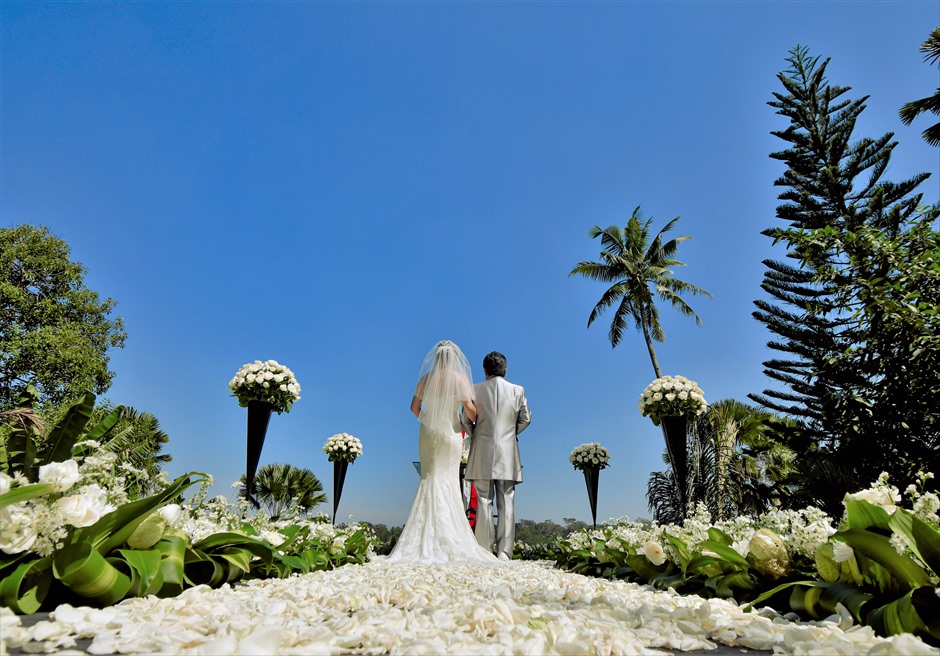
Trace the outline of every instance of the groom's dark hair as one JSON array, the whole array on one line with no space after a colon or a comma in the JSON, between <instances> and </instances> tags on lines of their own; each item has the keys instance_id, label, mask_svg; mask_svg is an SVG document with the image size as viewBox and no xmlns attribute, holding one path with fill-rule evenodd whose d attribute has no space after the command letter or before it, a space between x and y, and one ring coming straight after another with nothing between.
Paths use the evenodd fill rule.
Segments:
<instances>
[{"instance_id":1,"label":"groom's dark hair","mask_svg":"<svg viewBox=\"0 0 940 656\"><path fill-rule=\"evenodd\" d=\"M507 370L507 361L505 356L498 352L494 351L489 353L484 357L483 364L483 368L485 373L488 377L495 376L505 377Z\"/></svg>"}]
</instances>

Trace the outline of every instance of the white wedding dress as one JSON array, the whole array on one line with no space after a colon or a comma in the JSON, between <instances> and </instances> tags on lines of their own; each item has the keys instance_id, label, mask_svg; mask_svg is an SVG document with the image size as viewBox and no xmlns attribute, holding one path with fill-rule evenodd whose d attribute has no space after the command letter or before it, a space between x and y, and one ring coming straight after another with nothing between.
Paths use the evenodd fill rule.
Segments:
<instances>
[{"instance_id":1,"label":"white wedding dress","mask_svg":"<svg viewBox=\"0 0 940 656\"><path fill-rule=\"evenodd\" d=\"M465 513L459 483L459 468L462 443L461 433L443 433L432 430L422 423L419 430L419 453L421 464L421 480L408 518L397 543L386 561L428 564L466 564L499 566L505 564L478 544Z\"/></svg>"}]
</instances>

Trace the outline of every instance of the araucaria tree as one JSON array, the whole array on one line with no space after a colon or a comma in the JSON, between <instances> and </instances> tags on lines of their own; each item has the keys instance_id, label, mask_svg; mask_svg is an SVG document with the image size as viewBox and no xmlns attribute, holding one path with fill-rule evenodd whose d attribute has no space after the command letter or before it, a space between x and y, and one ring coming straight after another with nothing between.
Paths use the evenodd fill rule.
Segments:
<instances>
[{"instance_id":1,"label":"araucaria tree","mask_svg":"<svg viewBox=\"0 0 940 656\"><path fill-rule=\"evenodd\" d=\"M16 408L17 399L32 382L42 403L57 405L87 391L102 393L110 387L113 374L108 368L110 348L123 346L126 335L121 317L109 318L116 302L108 298L103 300L84 284L85 267L70 260L69 246L42 226L22 225L0 229L0 411Z\"/></svg>"},{"instance_id":2,"label":"araucaria tree","mask_svg":"<svg viewBox=\"0 0 940 656\"><path fill-rule=\"evenodd\" d=\"M798 419L787 441L801 457L802 486L816 498L797 500L836 509L845 491L835 481L863 487L885 470L901 488L918 468L937 464L940 404L935 403L940 385L937 295L940 288L940 255L937 232L930 227L938 215L937 207L924 207L915 189L929 174L924 172L898 184L882 180L895 144L891 132L879 138L853 140L853 130L867 98L845 99L849 88L829 85L825 75L828 60L821 63L803 47L796 47L787 60L791 67L777 76L784 88L769 104L790 122L786 129L772 133L788 144L788 149L770 155L788 167L775 184L783 188L776 216L786 224L762 233L785 245L790 263L768 260L763 286L771 300L758 300L754 316L776 336L768 345L783 355L764 363L766 375L784 387L750 397L773 411Z\"/></svg>"},{"instance_id":3,"label":"araucaria tree","mask_svg":"<svg viewBox=\"0 0 940 656\"><path fill-rule=\"evenodd\" d=\"M702 321L684 299L683 294L711 296L708 292L692 284L673 277L673 268L686 265L675 258L678 245L692 237L680 236L664 242L664 235L675 226L680 217L672 218L651 240L652 218L643 221L639 205L633 212L624 229L614 225L602 229L596 225L589 230L591 239L600 237L602 248L598 262L581 261L569 274L593 279L610 285L592 310L588 320L588 328L607 309L615 307L608 335L613 348L619 344L628 325L633 324L643 335L656 377L662 376L653 343L664 341L665 335L660 324L660 315L656 299L668 303L681 314L694 317L699 326Z\"/></svg>"}]
</instances>

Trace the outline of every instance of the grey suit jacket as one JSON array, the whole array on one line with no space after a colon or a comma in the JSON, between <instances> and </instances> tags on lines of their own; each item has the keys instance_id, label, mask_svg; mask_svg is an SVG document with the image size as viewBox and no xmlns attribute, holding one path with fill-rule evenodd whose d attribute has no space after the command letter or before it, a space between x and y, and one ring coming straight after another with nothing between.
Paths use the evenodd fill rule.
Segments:
<instances>
[{"instance_id":1,"label":"grey suit jacket","mask_svg":"<svg viewBox=\"0 0 940 656\"><path fill-rule=\"evenodd\" d=\"M472 438L465 477L468 480L506 480L521 483L523 479L518 437L529 425L531 417L523 387L508 382L502 377L495 376L474 386L477 420L474 425L461 413L463 427Z\"/></svg>"}]
</instances>

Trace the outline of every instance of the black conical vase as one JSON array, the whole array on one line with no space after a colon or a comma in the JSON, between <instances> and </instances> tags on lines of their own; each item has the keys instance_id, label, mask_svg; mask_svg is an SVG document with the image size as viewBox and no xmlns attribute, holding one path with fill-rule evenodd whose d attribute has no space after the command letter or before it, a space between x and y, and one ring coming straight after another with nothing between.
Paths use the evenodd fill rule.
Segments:
<instances>
[{"instance_id":1,"label":"black conical vase","mask_svg":"<svg viewBox=\"0 0 940 656\"><path fill-rule=\"evenodd\" d=\"M253 485L271 414L274 407L271 403L260 401L249 401L247 405L247 447L246 470L246 497L256 508L261 507L252 495Z\"/></svg>"},{"instance_id":2,"label":"black conical vase","mask_svg":"<svg viewBox=\"0 0 940 656\"><path fill-rule=\"evenodd\" d=\"M349 464L347 461L338 460L333 462L334 467L333 480L333 524L336 525L336 518L337 510L341 496L346 475Z\"/></svg>"},{"instance_id":3,"label":"black conical vase","mask_svg":"<svg viewBox=\"0 0 940 656\"><path fill-rule=\"evenodd\" d=\"M683 519L687 512L686 504L687 488L687 436L688 424L686 416L665 416L660 418L660 424L662 429L677 489Z\"/></svg>"},{"instance_id":4,"label":"black conical vase","mask_svg":"<svg viewBox=\"0 0 940 656\"><path fill-rule=\"evenodd\" d=\"M593 527L596 528L597 500L600 467L590 467L582 470L583 472L590 503L592 518Z\"/></svg>"}]
</instances>

